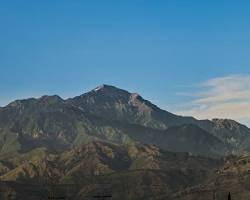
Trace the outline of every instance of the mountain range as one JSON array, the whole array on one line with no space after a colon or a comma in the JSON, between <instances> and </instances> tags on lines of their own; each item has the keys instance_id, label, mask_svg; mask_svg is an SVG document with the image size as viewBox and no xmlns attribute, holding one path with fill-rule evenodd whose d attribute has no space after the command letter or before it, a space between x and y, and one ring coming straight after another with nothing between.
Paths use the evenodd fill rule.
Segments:
<instances>
[{"instance_id":1,"label":"mountain range","mask_svg":"<svg viewBox=\"0 0 250 200\"><path fill-rule=\"evenodd\" d=\"M80 199L97 191L96 181L109 182L113 190L114 199L139 199L197 199L201 191L205 200L214 195L223 198L226 194L225 188L228 184L228 174L232 175L234 182L240 175L244 184L248 179L248 155L250 143L250 128L230 119L198 120L194 118L176 115L162 109L146 100L138 94L107 85L102 85L88 92L74 98L64 99L58 96L43 96L37 99L33 98L22 100L17 100L0 109L0 176L3 186L23 198L28 198L26 194L18 193L21 187L18 183L38 185L52 179L58 184L76 184L80 187L76 193ZM242 183L238 183L232 186L231 191L239 189ZM124 193L124 182L129 192ZM219 187L215 187L214 182L218 183ZM9 181L16 183L10 186ZM245 166L243 171L241 165Z\"/></svg>"}]
</instances>

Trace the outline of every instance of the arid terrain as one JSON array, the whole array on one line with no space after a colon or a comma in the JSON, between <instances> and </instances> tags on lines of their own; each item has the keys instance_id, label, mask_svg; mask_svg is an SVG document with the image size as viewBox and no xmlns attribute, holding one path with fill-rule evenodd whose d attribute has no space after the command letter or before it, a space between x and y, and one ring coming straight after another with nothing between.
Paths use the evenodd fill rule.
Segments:
<instances>
[{"instance_id":1,"label":"arid terrain","mask_svg":"<svg viewBox=\"0 0 250 200\"><path fill-rule=\"evenodd\" d=\"M49 195L59 198L90 199L104 195L113 199L128 200L166 199L177 200L225 200L230 191L233 199L242 200L250 197L250 156L249 152L250 136L250 128L229 119L199 120L192 117L179 116L163 110L144 99L139 95L112 86L102 85L91 91L80 96L68 99L63 99L58 96L46 96L36 99L17 100L0 109L0 163L1 199L47 199Z\"/></svg>"}]
</instances>

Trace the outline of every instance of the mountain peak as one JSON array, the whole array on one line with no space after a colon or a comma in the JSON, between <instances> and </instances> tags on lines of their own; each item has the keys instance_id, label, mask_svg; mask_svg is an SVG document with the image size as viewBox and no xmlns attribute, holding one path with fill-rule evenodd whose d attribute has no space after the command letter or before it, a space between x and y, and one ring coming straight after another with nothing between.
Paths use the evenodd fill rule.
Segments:
<instances>
[{"instance_id":1,"label":"mountain peak","mask_svg":"<svg viewBox=\"0 0 250 200\"><path fill-rule=\"evenodd\" d=\"M114 88L114 86L108 85L107 84L103 84L98 86L93 90L96 91L97 91L110 88Z\"/></svg>"},{"instance_id":2,"label":"mountain peak","mask_svg":"<svg viewBox=\"0 0 250 200\"><path fill-rule=\"evenodd\" d=\"M123 89L121 89L117 87L111 85L103 84L88 92L80 96L85 96L90 94L92 97L92 95L96 96L96 95L101 98L105 97L107 98L111 98L110 100L114 99L113 98L117 99L118 98L124 98L128 99L131 94L131 93Z\"/></svg>"},{"instance_id":3,"label":"mountain peak","mask_svg":"<svg viewBox=\"0 0 250 200\"><path fill-rule=\"evenodd\" d=\"M60 96L56 95L50 95L52 96L48 95L43 95L43 96L38 99L38 100L43 101L62 101L63 100Z\"/></svg>"}]
</instances>

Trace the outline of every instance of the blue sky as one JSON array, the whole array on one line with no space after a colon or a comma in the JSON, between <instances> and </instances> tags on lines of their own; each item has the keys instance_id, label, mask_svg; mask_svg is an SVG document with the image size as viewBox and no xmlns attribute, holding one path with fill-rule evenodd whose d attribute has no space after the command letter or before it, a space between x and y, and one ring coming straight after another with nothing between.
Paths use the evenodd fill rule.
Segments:
<instances>
[{"instance_id":1,"label":"blue sky","mask_svg":"<svg viewBox=\"0 0 250 200\"><path fill-rule=\"evenodd\" d=\"M249 90L244 86L244 81L250 73L250 13L250 1L218 0L203 1L197 0L170 0L121 0L77 0L73 1L65 0L45 0L41 1L31 0L0 1L0 22L1 26L0 37L0 105L5 105L12 100L34 96L38 97L44 94L58 94L64 97L74 96L87 91L103 83L114 85L128 90L135 91L164 108L182 114L192 114L202 118L210 117L213 111L215 117L232 117L228 114L221 115L214 109L209 115L196 113L198 109L203 109L210 105L197 104L197 99L201 99L202 94L210 95L211 87L203 87L210 81L217 80L216 83L221 84L220 80L242 81L241 87L236 90ZM245 122L249 119L245 116L237 119ZM243 102L249 105L248 96ZM231 88L222 91L232 91Z\"/></svg>"}]
</instances>

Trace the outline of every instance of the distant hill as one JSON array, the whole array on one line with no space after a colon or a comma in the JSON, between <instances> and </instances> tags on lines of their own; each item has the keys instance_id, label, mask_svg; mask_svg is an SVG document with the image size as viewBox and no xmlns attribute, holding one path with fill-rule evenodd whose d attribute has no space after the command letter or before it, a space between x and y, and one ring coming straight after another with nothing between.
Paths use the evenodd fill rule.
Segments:
<instances>
[{"instance_id":1,"label":"distant hill","mask_svg":"<svg viewBox=\"0 0 250 200\"><path fill-rule=\"evenodd\" d=\"M97 182L105 182L112 185L113 190L113 194L122 199L130 199L127 193L123 190L126 184L127 190L131 192L131 197L141 199L148 193L152 195L157 195L157 189L163 190L161 195L170 195L179 190L198 183L209 175L210 171L222 165L222 162L214 159L190 156L188 153L174 153L161 150L155 146L149 145L134 144L126 145L119 145L102 142L93 142L64 152L60 154L53 154L44 149L37 149L25 154L17 154L5 157L1 157L0 168L1 175L0 177L2 181L13 181L17 183L39 185L55 183L59 184L69 184L73 183L79 185L79 198L83 195L91 195L95 189ZM23 196L28 199L29 193Z\"/></svg>"},{"instance_id":2,"label":"distant hill","mask_svg":"<svg viewBox=\"0 0 250 200\"><path fill-rule=\"evenodd\" d=\"M196 186L189 187L182 191L177 193L171 197L173 199L184 200L191 200L196 199L205 200L213 198L216 199L227 199L228 193L230 192L233 199L243 200L244 199L248 199L250 195L250 178L249 174L250 168L250 155L243 155L241 156L231 156L225 159L224 165L217 170L210 174L210 176Z\"/></svg>"}]
</instances>

